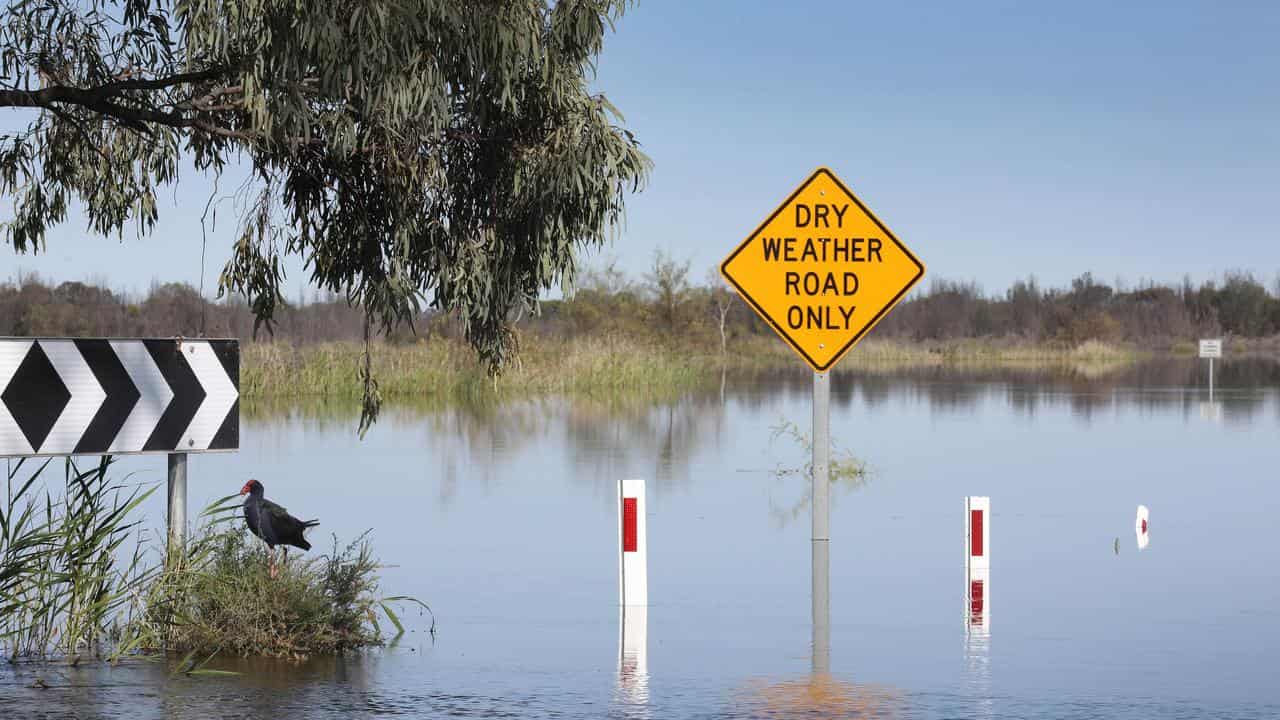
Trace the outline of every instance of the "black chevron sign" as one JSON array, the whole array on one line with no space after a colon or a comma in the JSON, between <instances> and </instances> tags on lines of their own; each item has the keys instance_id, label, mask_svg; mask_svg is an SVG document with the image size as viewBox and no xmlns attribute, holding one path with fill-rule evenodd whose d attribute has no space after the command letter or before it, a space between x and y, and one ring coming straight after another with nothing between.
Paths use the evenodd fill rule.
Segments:
<instances>
[{"instance_id":1,"label":"black chevron sign","mask_svg":"<svg viewBox=\"0 0 1280 720\"><path fill-rule=\"evenodd\" d=\"M238 340L14 338L0 338L0 457L104 454L195 452L236 450L239 442L239 347Z\"/></svg>"}]
</instances>

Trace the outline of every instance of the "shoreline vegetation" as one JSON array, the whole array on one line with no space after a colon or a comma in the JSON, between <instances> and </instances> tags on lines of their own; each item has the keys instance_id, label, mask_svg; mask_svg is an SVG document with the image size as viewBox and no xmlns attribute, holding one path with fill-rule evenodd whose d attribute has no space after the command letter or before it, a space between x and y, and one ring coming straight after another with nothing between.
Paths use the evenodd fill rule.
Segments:
<instances>
[{"instance_id":1,"label":"shoreline vegetation","mask_svg":"<svg viewBox=\"0 0 1280 720\"><path fill-rule=\"evenodd\" d=\"M595 396L640 393L676 393L718 382L723 374L739 377L782 371L804 371L803 361L779 339L760 337L726 352L645 342L619 336L565 340L538 338L523 340L519 360L497 377L491 377L464 343L443 337L407 344L381 343L373 349L373 372L385 399L473 399L486 396L517 398L556 394ZM1097 376L1122 369L1158 353L1092 340L1073 346L1000 343L977 340L923 344L866 339L839 362L832 373L885 373L922 368L967 369L1032 369ZM353 341L294 346L286 343L249 343L242 348L241 393L249 401L295 398L358 399L363 389L360 377L363 346Z\"/></svg>"},{"instance_id":2,"label":"shoreline vegetation","mask_svg":"<svg viewBox=\"0 0 1280 720\"><path fill-rule=\"evenodd\" d=\"M363 309L349 305L343 295L314 293L281 303L268 326L257 326L252 303L241 295L210 302L187 284L158 284L143 298L75 282L50 285L33 276L20 276L15 284L0 282L0 335L59 337L226 337L242 339L241 392L247 406L302 399L341 402L376 399L436 403L565 395L610 400L672 395L713 385L729 374L739 381L757 374L805 373L805 363L712 271L700 284L691 278L690 265L658 252L644 275L632 278L611 263L584 268L562 299L546 299L507 320L506 361L497 373L479 353L464 319L425 306L409 312L406 324L391 328L369 327ZM1198 338L1224 338L1227 357L1280 356L1280 276L1271 288L1247 272L1228 272L1219 280L1173 284L1107 285L1086 272L1061 289L1042 286L1033 277L1018 281L1001 294L989 294L975 284L936 279L913 292L835 367L834 373L885 373L931 369L966 371L1014 370L1099 378L1149 359L1196 356ZM369 363L376 394L366 395L364 344L369 339Z\"/></svg>"},{"instance_id":3,"label":"shoreline vegetation","mask_svg":"<svg viewBox=\"0 0 1280 720\"><path fill-rule=\"evenodd\" d=\"M383 565L373 556L367 532L344 545L333 537L330 551L274 563L279 575L272 572L265 545L250 538L240 519L239 495L222 498L204 509L186 544L179 551L166 548L164 536L148 533L138 515L140 505L159 487L137 484L129 476L113 477L111 457L103 458L84 466L64 459L64 483L52 480L54 461L17 461L0 482L0 662L59 660L72 666L88 660L182 657L174 672L188 675L225 674L204 666L218 656L262 656L297 660L381 646L405 632L397 610L424 613L436 627L429 606L413 597L383 595L378 583Z\"/></svg>"}]
</instances>

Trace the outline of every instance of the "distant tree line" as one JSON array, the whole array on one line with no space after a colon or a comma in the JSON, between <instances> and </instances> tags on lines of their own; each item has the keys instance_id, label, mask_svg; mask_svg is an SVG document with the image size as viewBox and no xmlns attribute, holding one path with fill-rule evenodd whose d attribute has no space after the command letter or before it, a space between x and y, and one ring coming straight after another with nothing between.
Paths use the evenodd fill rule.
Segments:
<instances>
[{"instance_id":1,"label":"distant tree line","mask_svg":"<svg viewBox=\"0 0 1280 720\"><path fill-rule=\"evenodd\" d=\"M247 301L236 295L222 303L204 300L196 289L185 283L155 284L143 298L76 281L51 285L32 275L14 282L0 283L0 335L31 336L120 337L206 336L251 339L254 334L255 317ZM308 302L288 303L276 319L274 333L277 338L299 343L335 340L361 340L366 316L339 296L317 293ZM269 333L260 330L259 337Z\"/></svg>"},{"instance_id":2,"label":"distant tree line","mask_svg":"<svg viewBox=\"0 0 1280 720\"><path fill-rule=\"evenodd\" d=\"M1130 289L1107 285L1086 272L1065 288L1044 288L1033 278L1017 282L1001 295L987 295L976 283L935 280L912 294L875 330L875 337L924 342L976 338L1074 345L1093 340L1159 347L1208 336L1266 337L1280 335L1280 277L1270 289L1248 272L1230 272L1220 280L1172 285L1145 283ZM689 264L658 253L642 278L630 277L611 263L585 271L566 299L542 301L539 312L513 319L520 334L551 335L564 339L613 333L704 345L725 352L737 339L773 333L712 271L701 284L691 278ZM193 287L178 283L155 284L143 298L76 281L52 285L30 276L0 284L0 335L35 336L218 336L251 339L254 335L254 315L247 301L236 296L221 302L205 301ZM297 344L362 338L365 314L348 305L344 296L326 293L284 304L268 337ZM398 330L389 340L461 336L461 324L450 316L426 312L415 318L413 329Z\"/></svg>"}]
</instances>

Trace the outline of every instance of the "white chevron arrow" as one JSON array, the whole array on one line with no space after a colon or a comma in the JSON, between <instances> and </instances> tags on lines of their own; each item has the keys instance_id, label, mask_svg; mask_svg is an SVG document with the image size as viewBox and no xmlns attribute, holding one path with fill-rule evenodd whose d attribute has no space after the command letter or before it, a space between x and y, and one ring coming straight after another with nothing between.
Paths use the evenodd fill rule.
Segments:
<instances>
[{"instance_id":1,"label":"white chevron arrow","mask_svg":"<svg viewBox=\"0 0 1280 720\"><path fill-rule=\"evenodd\" d=\"M42 454L71 454L106 398L106 393L72 340L39 340L40 345L71 396L38 451Z\"/></svg>"},{"instance_id":2,"label":"white chevron arrow","mask_svg":"<svg viewBox=\"0 0 1280 720\"><path fill-rule=\"evenodd\" d=\"M181 347L186 360L206 393L205 397L179 443L178 451L207 449L238 396L238 392L208 341L184 341Z\"/></svg>"},{"instance_id":3,"label":"white chevron arrow","mask_svg":"<svg viewBox=\"0 0 1280 720\"><path fill-rule=\"evenodd\" d=\"M141 452L173 397L173 393L142 341L110 341L112 347L140 394L138 401L113 441L108 452Z\"/></svg>"},{"instance_id":4,"label":"white chevron arrow","mask_svg":"<svg viewBox=\"0 0 1280 720\"><path fill-rule=\"evenodd\" d=\"M14 455L31 454L33 450L6 405L0 400L0 455L12 454ZM0 342L0 394L6 388L32 346L32 340Z\"/></svg>"}]
</instances>

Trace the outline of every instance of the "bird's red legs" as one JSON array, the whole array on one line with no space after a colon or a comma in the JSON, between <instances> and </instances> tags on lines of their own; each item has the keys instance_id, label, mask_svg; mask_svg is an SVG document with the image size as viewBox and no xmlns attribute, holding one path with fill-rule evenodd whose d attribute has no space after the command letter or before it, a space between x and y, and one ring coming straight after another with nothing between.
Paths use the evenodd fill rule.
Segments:
<instances>
[{"instance_id":1,"label":"bird's red legs","mask_svg":"<svg viewBox=\"0 0 1280 720\"><path fill-rule=\"evenodd\" d=\"M268 547L267 557L268 561L269 575L274 580L278 575L279 570L275 562L275 557L274 548Z\"/></svg>"}]
</instances>

